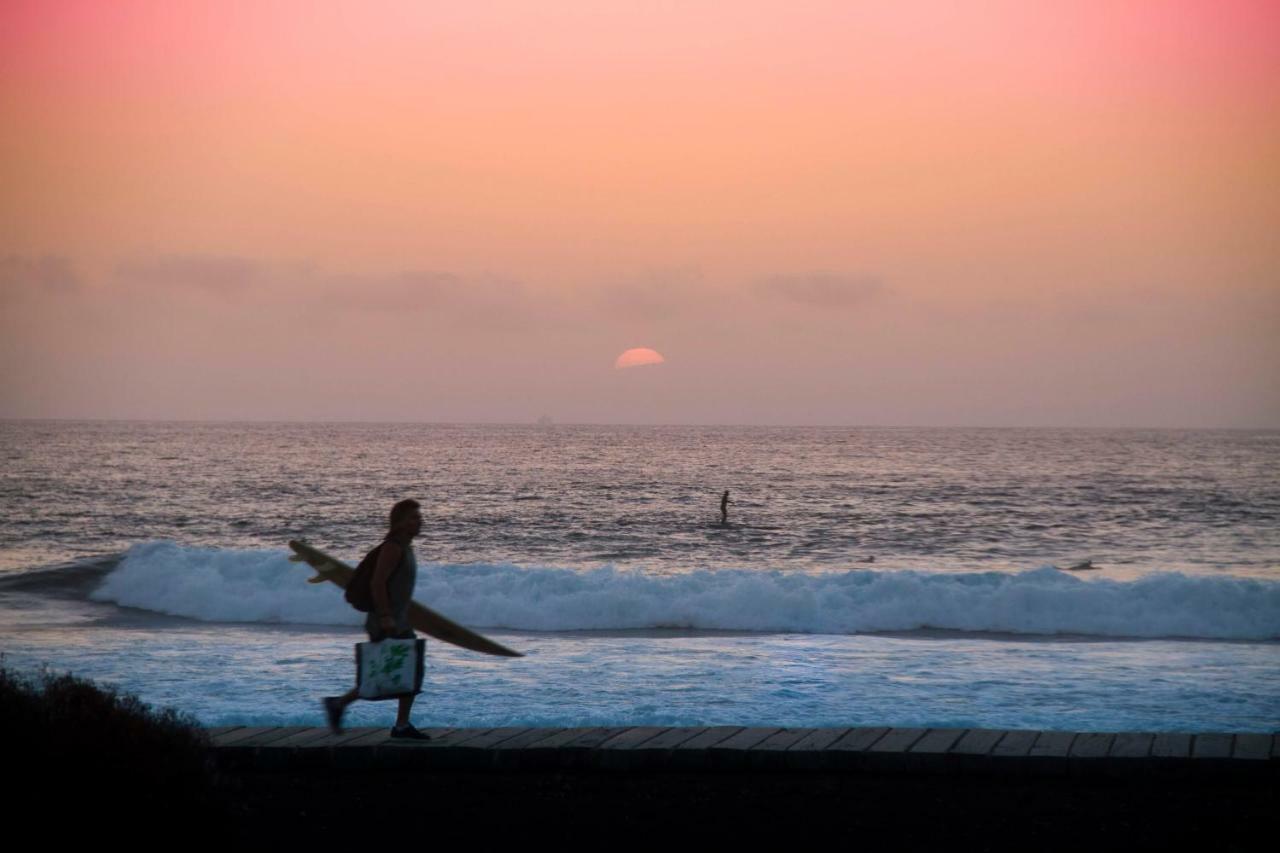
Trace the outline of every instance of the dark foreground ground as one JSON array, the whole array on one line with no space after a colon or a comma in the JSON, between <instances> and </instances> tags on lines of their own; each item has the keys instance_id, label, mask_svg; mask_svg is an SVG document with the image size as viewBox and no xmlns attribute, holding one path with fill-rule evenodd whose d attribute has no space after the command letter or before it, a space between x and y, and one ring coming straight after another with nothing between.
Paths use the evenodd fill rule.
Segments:
<instances>
[{"instance_id":1,"label":"dark foreground ground","mask_svg":"<svg viewBox=\"0 0 1280 853\"><path fill-rule=\"evenodd\" d=\"M139 848L230 849L307 845L330 849L458 843L482 849L544 842L571 848L649 847L661 850L726 844L798 850L841 843L864 850L1196 850L1274 850L1280 824L1280 803L1274 779L1070 779L777 771L773 772L603 771L244 770L215 772L211 784L157 788L134 778L117 784L107 777L77 778L73 768L20 769L11 765L5 771L10 784L4 810L9 828L30 827L59 847L124 842Z\"/></svg>"},{"instance_id":2,"label":"dark foreground ground","mask_svg":"<svg viewBox=\"0 0 1280 853\"><path fill-rule=\"evenodd\" d=\"M529 841L538 838L584 846L659 845L724 842L786 844L835 841L887 849L1057 850L1061 849L1214 850L1275 849L1280 810L1275 783L1267 780L1085 780L769 772L724 773L567 771L455 772L326 770L308 773L249 771L224 779L229 833L245 839L293 841L369 840L372 826L395 835L400 828L425 841Z\"/></svg>"},{"instance_id":3,"label":"dark foreground ground","mask_svg":"<svg viewBox=\"0 0 1280 853\"><path fill-rule=\"evenodd\" d=\"M190 720L69 676L18 677L5 670L0 657L0 763L6 788L0 811L10 848L59 849L297 849L399 849L461 842L472 848L549 843L558 847L602 849L646 847L662 850L728 844L798 850L841 843L869 850L1273 850L1280 835L1280 799L1269 761L1242 772L1203 769L1174 773L1043 775L984 773L771 770L445 769L428 766L354 770L326 764L269 770L269 765L231 766L215 759L208 735Z\"/></svg>"}]
</instances>

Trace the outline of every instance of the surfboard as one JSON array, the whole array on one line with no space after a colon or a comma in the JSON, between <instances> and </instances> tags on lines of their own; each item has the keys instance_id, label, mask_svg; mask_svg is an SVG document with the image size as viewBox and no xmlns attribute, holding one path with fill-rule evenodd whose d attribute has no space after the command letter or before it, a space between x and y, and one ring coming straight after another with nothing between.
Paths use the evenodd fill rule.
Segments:
<instances>
[{"instance_id":1,"label":"surfboard","mask_svg":"<svg viewBox=\"0 0 1280 853\"><path fill-rule=\"evenodd\" d=\"M519 657L523 655L458 624L414 600L409 606L409 621L415 630L441 641L466 649L496 656ZM294 553L289 559L294 562L305 562L317 572L315 576L307 579L309 583L330 582L341 588L345 588L354 574L354 569L347 564L302 541L290 540L288 544Z\"/></svg>"}]
</instances>

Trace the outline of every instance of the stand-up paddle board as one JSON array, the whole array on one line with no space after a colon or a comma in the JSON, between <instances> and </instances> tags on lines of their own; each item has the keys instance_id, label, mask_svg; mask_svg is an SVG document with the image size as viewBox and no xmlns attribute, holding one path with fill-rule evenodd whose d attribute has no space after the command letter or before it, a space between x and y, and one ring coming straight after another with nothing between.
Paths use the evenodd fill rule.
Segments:
<instances>
[{"instance_id":1,"label":"stand-up paddle board","mask_svg":"<svg viewBox=\"0 0 1280 853\"><path fill-rule=\"evenodd\" d=\"M415 601L409 603L409 621L415 630L434 638L466 649L496 656L519 657L523 655L466 628L456 623ZM317 571L317 575L307 579L311 583L333 582L337 586L345 589L354 574L354 569L347 564L301 541L291 540L288 544L295 553L289 559L295 562L305 562Z\"/></svg>"}]
</instances>

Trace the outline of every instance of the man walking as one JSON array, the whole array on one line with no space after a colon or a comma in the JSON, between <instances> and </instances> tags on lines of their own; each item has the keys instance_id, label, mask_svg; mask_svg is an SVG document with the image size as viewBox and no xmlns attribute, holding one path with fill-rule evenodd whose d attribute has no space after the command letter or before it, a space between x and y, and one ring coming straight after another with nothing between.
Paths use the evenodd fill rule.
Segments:
<instances>
[{"instance_id":1,"label":"man walking","mask_svg":"<svg viewBox=\"0 0 1280 853\"><path fill-rule=\"evenodd\" d=\"M410 639L415 636L407 616L416 580L417 566L411 542L421 531L423 520L419 502L407 498L395 504L390 513L389 532L380 549L371 584L373 607L366 618L365 627L371 642L377 642L389 638ZM427 740L428 736L416 729L409 721L415 695L400 696L396 722L391 731L391 738ZM346 708L358 698L358 687L342 695L323 699L323 706L329 726L335 734L341 732L341 721Z\"/></svg>"}]
</instances>

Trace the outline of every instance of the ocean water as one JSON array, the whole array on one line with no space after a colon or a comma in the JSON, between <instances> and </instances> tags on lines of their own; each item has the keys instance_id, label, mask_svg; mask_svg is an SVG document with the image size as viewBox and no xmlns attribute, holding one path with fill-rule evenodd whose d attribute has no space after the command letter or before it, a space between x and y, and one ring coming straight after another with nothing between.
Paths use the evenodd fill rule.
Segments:
<instances>
[{"instance_id":1,"label":"ocean water","mask_svg":"<svg viewBox=\"0 0 1280 853\"><path fill-rule=\"evenodd\" d=\"M1082 730L1272 731L1280 727L1280 432L279 424L0 422L0 652L11 669L72 671L190 713L205 724L321 724L318 698L349 687L360 620L331 585L304 583L311 570L287 560L286 540L299 537L352 562L379 540L392 502L414 496L425 505L417 599L527 654L500 660L429 642L428 680L414 713L419 725L727 724L976 726ZM352 723L385 723L392 710L382 703L357 703ZM731 489L730 523L719 524L719 496Z\"/></svg>"}]
</instances>

